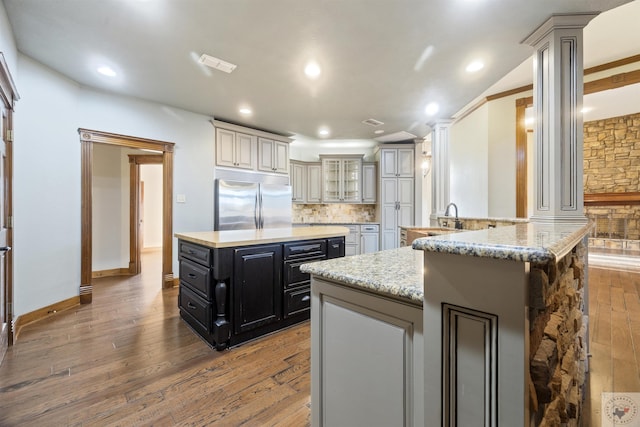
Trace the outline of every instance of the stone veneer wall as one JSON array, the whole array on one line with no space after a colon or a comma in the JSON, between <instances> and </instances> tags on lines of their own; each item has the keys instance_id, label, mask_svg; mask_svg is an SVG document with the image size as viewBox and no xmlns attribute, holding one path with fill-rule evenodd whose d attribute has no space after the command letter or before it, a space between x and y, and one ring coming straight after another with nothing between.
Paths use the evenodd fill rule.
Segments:
<instances>
[{"instance_id":1,"label":"stone veneer wall","mask_svg":"<svg viewBox=\"0 0 640 427\"><path fill-rule=\"evenodd\" d=\"M530 317L530 408L534 424L541 427L554 426L581 426L584 391L587 351L586 334L587 322L583 320L586 246L580 242L573 251L557 262L550 262L546 264L530 264L530 289L529 293Z\"/></svg>"},{"instance_id":2,"label":"stone veneer wall","mask_svg":"<svg viewBox=\"0 0 640 427\"><path fill-rule=\"evenodd\" d=\"M595 193L611 193L640 192L640 113L629 115L588 122L584 122L584 192L588 194ZM624 206L591 206L585 207L585 215L596 221L596 237L603 237L617 239L640 239L640 205L626 205Z\"/></svg>"},{"instance_id":3,"label":"stone veneer wall","mask_svg":"<svg viewBox=\"0 0 640 427\"><path fill-rule=\"evenodd\" d=\"M367 204L293 204L292 219L293 223L345 223L372 222L376 222L376 206Z\"/></svg>"}]
</instances>

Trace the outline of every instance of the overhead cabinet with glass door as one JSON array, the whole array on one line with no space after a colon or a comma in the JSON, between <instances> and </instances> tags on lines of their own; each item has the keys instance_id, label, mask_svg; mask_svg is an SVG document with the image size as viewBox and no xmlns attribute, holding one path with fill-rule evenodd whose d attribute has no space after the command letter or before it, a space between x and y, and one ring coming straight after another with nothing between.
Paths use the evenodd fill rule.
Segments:
<instances>
[{"instance_id":1,"label":"overhead cabinet with glass door","mask_svg":"<svg viewBox=\"0 0 640 427\"><path fill-rule=\"evenodd\" d=\"M363 155L342 155L338 156L330 155L320 155L322 166L322 195L323 203L362 203L362 165Z\"/></svg>"}]
</instances>

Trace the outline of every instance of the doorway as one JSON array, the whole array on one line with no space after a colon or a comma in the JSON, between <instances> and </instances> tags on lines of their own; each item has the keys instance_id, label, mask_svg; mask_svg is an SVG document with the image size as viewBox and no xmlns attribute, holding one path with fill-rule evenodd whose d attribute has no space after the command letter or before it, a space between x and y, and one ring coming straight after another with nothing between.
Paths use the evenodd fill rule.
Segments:
<instances>
[{"instance_id":1,"label":"doorway","mask_svg":"<svg viewBox=\"0 0 640 427\"><path fill-rule=\"evenodd\" d=\"M173 143L84 129L78 129L81 145L81 196L82 200L81 207L81 282L79 294L81 304L91 303L92 297L92 180L93 151L94 144L103 144L161 152L162 164L162 273L161 288L169 288L174 286L172 267L172 238L173 232L172 228L173 220L172 208L173 188ZM138 266L135 268L139 269L140 260L138 251L132 251L136 253ZM136 236L134 244L138 246ZM140 193L136 190L136 194Z\"/></svg>"}]
</instances>

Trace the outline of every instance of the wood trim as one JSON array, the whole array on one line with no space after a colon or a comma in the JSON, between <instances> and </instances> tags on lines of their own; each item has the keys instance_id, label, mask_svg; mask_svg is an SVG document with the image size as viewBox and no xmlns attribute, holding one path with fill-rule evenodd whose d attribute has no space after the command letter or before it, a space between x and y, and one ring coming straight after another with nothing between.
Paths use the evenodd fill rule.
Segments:
<instances>
[{"instance_id":1,"label":"wood trim","mask_svg":"<svg viewBox=\"0 0 640 427\"><path fill-rule=\"evenodd\" d=\"M172 263L173 233L172 229L173 219L172 203L173 197L173 153L166 151L163 155L163 236L162 275L163 279L162 288L170 288L174 286L173 281Z\"/></svg>"},{"instance_id":2,"label":"wood trim","mask_svg":"<svg viewBox=\"0 0 640 427\"><path fill-rule=\"evenodd\" d=\"M528 198L528 170L527 166L528 162L527 149L527 132L525 122L525 117L526 107L533 105L533 97L528 97L524 98L520 98L516 100L516 218L528 218L528 208L527 204Z\"/></svg>"},{"instance_id":3,"label":"wood trim","mask_svg":"<svg viewBox=\"0 0 640 427\"><path fill-rule=\"evenodd\" d=\"M633 205L640 204L640 192L626 192L622 193L598 193L584 194L584 202L585 206L599 206L622 205Z\"/></svg>"},{"instance_id":4,"label":"wood trim","mask_svg":"<svg viewBox=\"0 0 640 427\"><path fill-rule=\"evenodd\" d=\"M13 110L16 101L20 99L17 89L10 72L3 53L0 51L0 98L9 109Z\"/></svg>"},{"instance_id":5,"label":"wood trim","mask_svg":"<svg viewBox=\"0 0 640 427\"><path fill-rule=\"evenodd\" d=\"M80 299L82 304L92 303L92 286L91 282L92 264L92 172L93 146L91 142L82 140L81 145L81 249L81 270Z\"/></svg>"},{"instance_id":6,"label":"wood trim","mask_svg":"<svg viewBox=\"0 0 640 427\"><path fill-rule=\"evenodd\" d=\"M640 69L624 73L617 74L600 79L584 83L584 95L622 87L633 84L640 83Z\"/></svg>"},{"instance_id":7,"label":"wood trim","mask_svg":"<svg viewBox=\"0 0 640 427\"><path fill-rule=\"evenodd\" d=\"M604 71L633 63L640 62L640 54L628 57L596 66L585 69L584 72L585 75L592 74L597 72Z\"/></svg>"},{"instance_id":8,"label":"wood trim","mask_svg":"<svg viewBox=\"0 0 640 427\"><path fill-rule=\"evenodd\" d=\"M128 276L132 275L129 268L117 268L113 269L104 270L96 271L92 271L92 278L112 277L121 276Z\"/></svg>"},{"instance_id":9,"label":"wood trim","mask_svg":"<svg viewBox=\"0 0 640 427\"><path fill-rule=\"evenodd\" d=\"M128 154L129 162L135 164L139 165L144 164L163 164L163 158L162 154L139 155L135 154Z\"/></svg>"},{"instance_id":10,"label":"wood trim","mask_svg":"<svg viewBox=\"0 0 640 427\"><path fill-rule=\"evenodd\" d=\"M14 340L17 340L20 332L23 327L34 322L42 320L62 311L68 310L81 304L80 298L78 295L70 298L21 315L16 318L13 325L15 332Z\"/></svg>"},{"instance_id":11,"label":"wood trim","mask_svg":"<svg viewBox=\"0 0 640 427\"><path fill-rule=\"evenodd\" d=\"M486 97L487 101L492 101L501 98L518 94L523 92L532 91L533 89L533 84L529 84L524 86L505 91L497 93L493 95L489 95Z\"/></svg>"},{"instance_id":12,"label":"wood trim","mask_svg":"<svg viewBox=\"0 0 640 427\"><path fill-rule=\"evenodd\" d=\"M80 299L81 303L90 303L92 298L92 256L91 252L92 232L92 199L91 195L92 183L92 165L93 143L108 144L123 147L152 150L162 152L163 176L163 246L162 250L163 266L161 287L173 287L172 257L173 229L172 199L173 195L173 161L174 143L79 128L78 131L82 148L81 170L82 188L81 193L82 201L81 205L82 213L81 274ZM138 159L143 159L146 155L140 155Z\"/></svg>"}]
</instances>

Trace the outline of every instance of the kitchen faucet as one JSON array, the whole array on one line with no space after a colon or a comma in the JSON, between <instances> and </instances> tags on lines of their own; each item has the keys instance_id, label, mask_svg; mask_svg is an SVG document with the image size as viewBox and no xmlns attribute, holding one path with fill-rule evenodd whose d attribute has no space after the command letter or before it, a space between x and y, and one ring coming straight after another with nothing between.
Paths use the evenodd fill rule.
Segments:
<instances>
[{"instance_id":1,"label":"kitchen faucet","mask_svg":"<svg viewBox=\"0 0 640 427\"><path fill-rule=\"evenodd\" d=\"M446 216L450 216L450 209L451 207L455 208L455 219L454 223L455 229L462 229L462 223L458 218L458 209L456 205L457 204L450 202L447 206L444 215Z\"/></svg>"}]
</instances>

